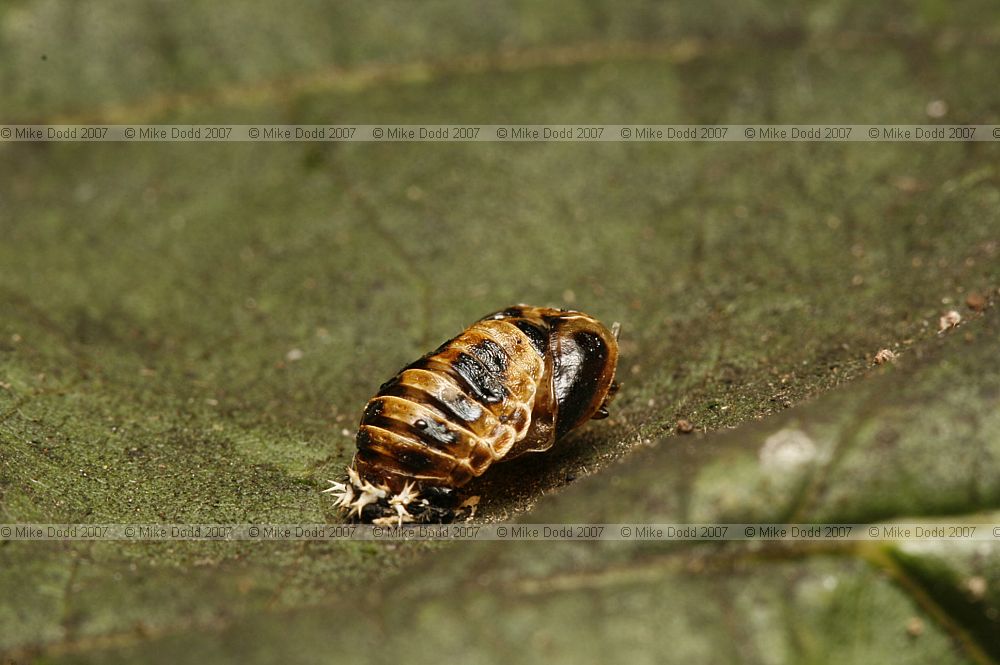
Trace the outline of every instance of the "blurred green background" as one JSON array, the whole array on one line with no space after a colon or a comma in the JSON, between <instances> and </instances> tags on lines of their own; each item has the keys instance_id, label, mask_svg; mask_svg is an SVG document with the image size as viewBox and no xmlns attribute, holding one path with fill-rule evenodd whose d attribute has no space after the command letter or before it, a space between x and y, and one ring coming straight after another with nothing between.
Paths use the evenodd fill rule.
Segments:
<instances>
[{"instance_id":1,"label":"blurred green background","mask_svg":"<svg viewBox=\"0 0 1000 665\"><path fill-rule=\"evenodd\" d=\"M993 307L1000 285L1000 148L991 143L287 143L0 143L0 523L328 522L340 519L319 489L350 460L359 410L382 381L483 314L517 302L578 308L623 327L620 395L612 418L586 426L550 454L508 463L472 486L483 518L546 522L881 521L927 519L1000 524L1000 318ZM610 123L1000 123L1000 12L992 2L797 3L512 2L224 3L8 1L0 5L0 123ZM568 662L931 663L1000 662L1000 548L993 543L803 543L757 548L739 543L36 543L0 542L0 657L16 662L304 662L357 661ZM778 466L763 452L790 440L811 454ZM963 325L939 335L937 318L954 308ZM899 360L876 369L872 357L885 347ZM697 427L693 435L674 435L680 417Z\"/></svg>"}]
</instances>

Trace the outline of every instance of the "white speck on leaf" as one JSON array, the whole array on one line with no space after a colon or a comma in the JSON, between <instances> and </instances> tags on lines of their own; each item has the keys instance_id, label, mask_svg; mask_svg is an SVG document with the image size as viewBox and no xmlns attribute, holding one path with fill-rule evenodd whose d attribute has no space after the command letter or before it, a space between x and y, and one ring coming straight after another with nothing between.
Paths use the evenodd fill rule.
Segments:
<instances>
[{"instance_id":1,"label":"white speck on leaf","mask_svg":"<svg viewBox=\"0 0 1000 665\"><path fill-rule=\"evenodd\" d=\"M880 365L895 360L897 356L894 352L889 349L882 349L874 355L874 360L875 364Z\"/></svg>"},{"instance_id":2,"label":"white speck on leaf","mask_svg":"<svg viewBox=\"0 0 1000 665\"><path fill-rule=\"evenodd\" d=\"M939 318L939 332L943 332L951 328L955 327L961 322L962 318L959 312L952 310Z\"/></svg>"},{"instance_id":3,"label":"white speck on leaf","mask_svg":"<svg viewBox=\"0 0 1000 665\"><path fill-rule=\"evenodd\" d=\"M819 452L817 445L805 432L797 429L782 429L767 438L759 453L760 463L767 470L777 472L786 472L810 463L817 459Z\"/></svg>"}]
</instances>

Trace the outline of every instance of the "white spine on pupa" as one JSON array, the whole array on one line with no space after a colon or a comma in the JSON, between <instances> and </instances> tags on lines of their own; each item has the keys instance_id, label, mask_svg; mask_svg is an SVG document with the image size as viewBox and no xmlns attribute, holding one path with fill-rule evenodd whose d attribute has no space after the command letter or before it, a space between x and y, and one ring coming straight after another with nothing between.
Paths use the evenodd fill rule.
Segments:
<instances>
[{"instance_id":1,"label":"white spine on pupa","mask_svg":"<svg viewBox=\"0 0 1000 665\"><path fill-rule=\"evenodd\" d=\"M331 486L321 492L332 494L335 500L335 506L349 514L355 513L359 518L365 506L385 500L396 513L396 517L381 517L373 520L373 524L386 525L396 522L400 526L405 522L413 522L413 517L406 508L420 497L413 482L407 483L399 493L392 494L386 485L376 486L361 478L353 467L347 467L348 482L344 483L328 480Z\"/></svg>"}]
</instances>

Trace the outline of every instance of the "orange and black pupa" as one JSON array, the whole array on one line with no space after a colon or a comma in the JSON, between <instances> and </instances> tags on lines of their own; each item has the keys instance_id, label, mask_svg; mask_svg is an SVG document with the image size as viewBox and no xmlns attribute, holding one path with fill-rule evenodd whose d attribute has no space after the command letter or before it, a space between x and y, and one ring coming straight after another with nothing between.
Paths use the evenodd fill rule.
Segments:
<instances>
[{"instance_id":1,"label":"orange and black pupa","mask_svg":"<svg viewBox=\"0 0 1000 665\"><path fill-rule=\"evenodd\" d=\"M329 481L336 505L354 518L377 523L444 520L451 514L444 500L452 490L483 474L494 462L512 459L525 453L547 451L571 430L590 420L608 416L607 406L617 390L618 325L609 329L593 317L578 311L517 305L486 316L449 341L409 365L382 386L365 407L356 438L356 452L345 482Z\"/></svg>"}]
</instances>

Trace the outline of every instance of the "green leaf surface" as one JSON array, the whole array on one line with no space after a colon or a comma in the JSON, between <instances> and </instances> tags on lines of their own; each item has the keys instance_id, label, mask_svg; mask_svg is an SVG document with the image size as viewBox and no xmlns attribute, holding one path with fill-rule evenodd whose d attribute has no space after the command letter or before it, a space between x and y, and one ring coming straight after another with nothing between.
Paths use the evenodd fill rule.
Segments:
<instances>
[{"instance_id":1,"label":"green leaf surface","mask_svg":"<svg viewBox=\"0 0 1000 665\"><path fill-rule=\"evenodd\" d=\"M350 461L359 410L382 381L483 314L517 302L575 307L622 325L621 391L611 418L587 425L550 453L499 465L467 490L482 497L478 518L535 522L884 522L938 519L971 524L1000 523L1000 225L1000 149L993 143L0 143L0 523L330 522L341 519L320 489ZM19 662L450 662L984 663L1000 661L1000 547L992 543L630 543L4 542L0 543L0 657ZM657 3L385 3L300 5L188 3L182 11L153 0L124 3L11 2L0 7L0 122L325 123L929 123L927 104L944 100L947 124L998 124L1000 15L985 1L954 12L944 3L716 3L662 7ZM938 318L951 309L962 313L961 326L939 333ZM875 368L873 356L887 347L897 361ZM679 417L695 425L694 435L675 435Z\"/></svg>"}]
</instances>

